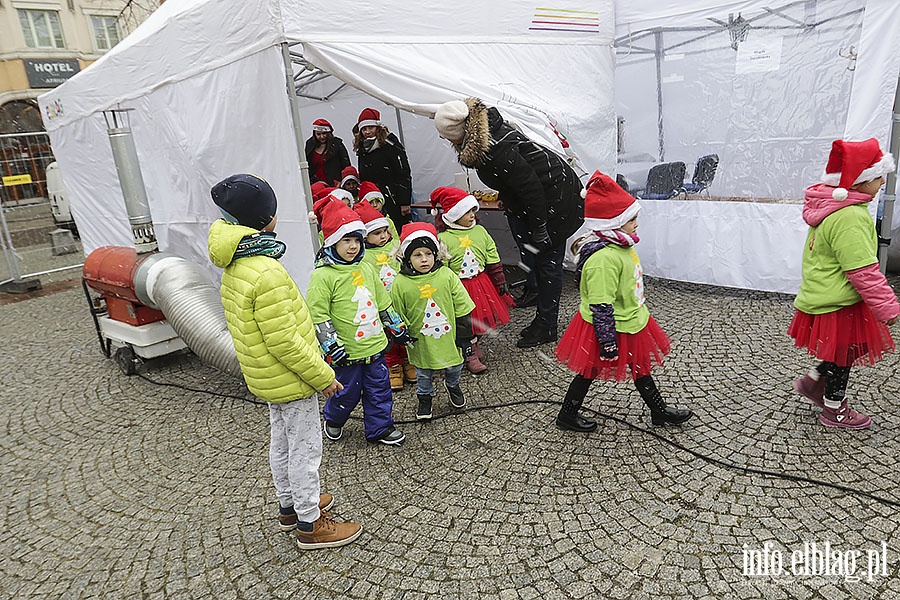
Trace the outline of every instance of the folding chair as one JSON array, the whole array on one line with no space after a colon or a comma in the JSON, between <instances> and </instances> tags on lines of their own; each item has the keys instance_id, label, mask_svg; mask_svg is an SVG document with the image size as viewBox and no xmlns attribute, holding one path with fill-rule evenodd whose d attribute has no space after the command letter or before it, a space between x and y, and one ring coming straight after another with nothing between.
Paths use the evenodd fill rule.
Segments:
<instances>
[{"instance_id":1,"label":"folding chair","mask_svg":"<svg viewBox=\"0 0 900 600\"><path fill-rule=\"evenodd\" d=\"M698 159L691 182L684 184L682 190L686 197L691 194L698 194L705 191L708 198L710 197L709 188L716 174L719 158L717 154L703 155Z\"/></svg>"},{"instance_id":2,"label":"folding chair","mask_svg":"<svg viewBox=\"0 0 900 600\"><path fill-rule=\"evenodd\" d=\"M655 165L649 170L645 189L639 192L637 197L644 199L668 199L682 193L686 168L685 163L679 161Z\"/></svg>"}]
</instances>

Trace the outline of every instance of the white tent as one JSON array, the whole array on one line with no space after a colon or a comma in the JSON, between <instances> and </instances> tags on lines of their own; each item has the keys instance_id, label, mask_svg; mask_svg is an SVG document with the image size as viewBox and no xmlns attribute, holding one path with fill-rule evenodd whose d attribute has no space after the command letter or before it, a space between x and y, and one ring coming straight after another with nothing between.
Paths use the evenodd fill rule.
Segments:
<instances>
[{"instance_id":1,"label":"white tent","mask_svg":"<svg viewBox=\"0 0 900 600\"><path fill-rule=\"evenodd\" d=\"M551 125L566 133L586 164L613 166L613 0L557 2L551 12L513 1L457 3L452 12L435 0L412 3L361 4L344 0L248 0L169 0L132 34L92 66L39 100L87 253L101 245L132 245L131 237L101 111L115 107L132 108L132 125L160 248L206 265L206 231L217 214L207 192L213 183L234 172L253 172L266 177L280 198L278 235L290 245L283 262L302 286L309 278L312 243L300 174L297 126L310 123L324 106L302 111L291 89L303 64L310 64L378 100L403 110L402 124L388 111L383 115L394 131L403 128L418 196L423 199L434 186L451 184L459 166L428 120L435 107L444 101L474 95L497 107L530 136L563 152ZM352 124L345 119L335 126L347 132ZM366 104L351 106L354 115Z\"/></svg>"},{"instance_id":2,"label":"white tent","mask_svg":"<svg viewBox=\"0 0 900 600\"><path fill-rule=\"evenodd\" d=\"M646 273L673 279L771 291L796 292L801 276L800 260L807 229L800 214L803 189L821 178L832 139L878 138L887 150L900 60L900 4L892 0L741 1L683 0L617 2L616 54L616 111L622 123L619 171L644 174L653 163L679 161L686 163L689 179L699 156L716 153L721 161L710 192L713 201L643 200L640 253ZM628 162L628 158L644 159L643 170Z\"/></svg>"},{"instance_id":3,"label":"white tent","mask_svg":"<svg viewBox=\"0 0 900 600\"><path fill-rule=\"evenodd\" d=\"M629 157L686 162L688 178L699 155L716 152L721 160L708 200L645 200L641 220L641 256L648 274L687 281L793 293L799 284L801 248L806 232L799 203L803 187L818 180L832 139L877 137L887 147L900 55L900 4L892 0L616 0L555 3L556 9L537 8L511 0L447 7L434 1L358 5L345 0L289 1L168 0L148 21L93 66L39 99L88 252L98 245L131 243L100 111L118 105L135 109L133 127L161 247L203 264L205 229L216 214L207 196L211 183L235 171L255 171L269 179L281 199L279 234L291 246L285 263L301 284L309 273L311 245L299 175L295 126L326 115L346 140L358 110L375 99L392 131L402 130L414 172L414 192L422 200L434 186L449 184L458 165L427 119L436 103L474 94L497 106L531 137L559 149L551 123L564 133L588 170L627 171ZM329 97L330 103L303 98L291 104L285 79L301 80L307 64L336 78L337 83L314 83L308 96ZM623 118L620 154L616 159L616 115Z\"/></svg>"}]
</instances>

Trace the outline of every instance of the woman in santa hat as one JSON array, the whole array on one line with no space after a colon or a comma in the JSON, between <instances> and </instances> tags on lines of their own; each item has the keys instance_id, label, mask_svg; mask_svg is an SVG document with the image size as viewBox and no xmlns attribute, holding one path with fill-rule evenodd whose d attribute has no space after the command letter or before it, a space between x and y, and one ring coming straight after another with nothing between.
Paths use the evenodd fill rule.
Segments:
<instances>
[{"instance_id":1,"label":"woman in santa hat","mask_svg":"<svg viewBox=\"0 0 900 600\"><path fill-rule=\"evenodd\" d=\"M333 136L333 126L326 119L316 119L313 124L313 134L306 142L305 151L309 168L311 182L320 181L332 187L342 180L342 170L351 165L348 152L341 138Z\"/></svg>"},{"instance_id":2,"label":"woman in santa hat","mask_svg":"<svg viewBox=\"0 0 900 600\"><path fill-rule=\"evenodd\" d=\"M442 211L436 222L439 238L446 246L451 256L448 266L457 273L476 306L472 314L472 325L474 334L479 337L509 322L509 307L516 305L510 294L496 244L484 227L477 223L476 214L479 208L478 200L466 191L452 187L439 187L431 193L432 213L437 217L437 206L441 205ZM488 369L483 363L484 357L477 342L473 342L474 355L466 358L465 367L473 374L483 373Z\"/></svg>"},{"instance_id":3,"label":"woman in santa hat","mask_svg":"<svg viewBox=\"0 0 900 600\"><path fill-rule=\"evenodd\" d=\"M894 351L894 344L887 326L895 323L900 315L897 298L879 267L877 256L878 240L868 204L879 192L885 181L884 176L895 169L892 154L882 152L877 139L871 138L861 142L834 140L822 182L806 189L803 213L804 221L810 226L802 258L802 281L794 303L797 310L788 330L797 347L805 347L822 362L794 384L795 390L823 410L818 419L825 426L861 430L871 425L871 418L850 408L846 392L851 365L871 365L881 360L883 351Z\"/></svg>"},{"instance_id":4,"label":"woman in santa hat","mask_svg":"<svg viewBox=\"0 0 900 600\"><path fill-rule=\"evenodd\" d=\"M692 417L692 411L668 406L662 397L651 374L652 365L662 365L662 358L670 351L670 340L650 314L645 302L642 268L634 246L639 240L637 233L637 216L641 208L637 200L606 175L596 170L585 189L584 223L592 227L592 232L576 241L572 249L578 256L577 272L581 300L579 308L559 343L556 352L557 359L577 374L569 387L556 421L560 428L581 432L592 432L597 426L597 422L578 413L593 379L624 380L630 376L651 413L651 423L655 425L680 424Z\"/></svg>"},{"instance_id":5,"label":"woman in santa hat","mask_svg":"<svg viewBox=\"0 0 900 600\"><path fill-rule=\"evenodd\" d=\"M385 211L399 228L410 220L410 207L412 195L411 170L405 150L397 137L382 123L379 111L371 108L365 108L358 117L358 122L354 127L354 150L358 156L359 172L362 180L374 183L384 195Z\"/></svg>"}]
</instances>

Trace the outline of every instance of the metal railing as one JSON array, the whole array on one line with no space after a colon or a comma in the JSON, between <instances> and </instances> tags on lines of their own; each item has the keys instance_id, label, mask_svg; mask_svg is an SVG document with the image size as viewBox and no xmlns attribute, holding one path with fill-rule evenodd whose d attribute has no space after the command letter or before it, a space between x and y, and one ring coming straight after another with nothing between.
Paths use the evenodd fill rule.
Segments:
<instances>
[{"instance_id":1,"label":"metal railing","mask_svg":"<svg viewBox=\"0 0 900 600\"><path fill-rule=\"evenodd\" d=\"M65 198L65 193L58 177L52 176L48 182L48 167L55 161L48 136L44 131L35 133L0 134L0 251L3 255L0 265L0 292L15 292L28 291L40 286L41 282L76 278L83 261L83 250Z\"/></svg>"}]
</instances>

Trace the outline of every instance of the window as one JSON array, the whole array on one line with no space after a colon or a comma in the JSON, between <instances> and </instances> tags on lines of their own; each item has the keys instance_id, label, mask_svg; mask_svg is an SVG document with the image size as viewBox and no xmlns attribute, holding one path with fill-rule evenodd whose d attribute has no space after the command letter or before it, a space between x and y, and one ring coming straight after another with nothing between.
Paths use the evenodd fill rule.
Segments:
<instances>
[{"instance_id":1,"label":"window","mask_svg":"<svg viewBox=\"0 0 900 600\"><path fill-rule=\"evenodd\" d=\"M25 40L27 46L33 48L64 48L65 46L58 13L54 11L26 10L19 9L18 13Z\"/></svg>"},{"instance_id":2,"label":"window","mask_svg":"<svg viewBox=\"0 0 900 600\"><path fill-rule=\"evenodd\" d=\"M117 18L109 16L91 16L90 18L93 32L95 49L103 51L109 50L120 41L121 38L117 24Z\"/></svg>"}]
</instances>

